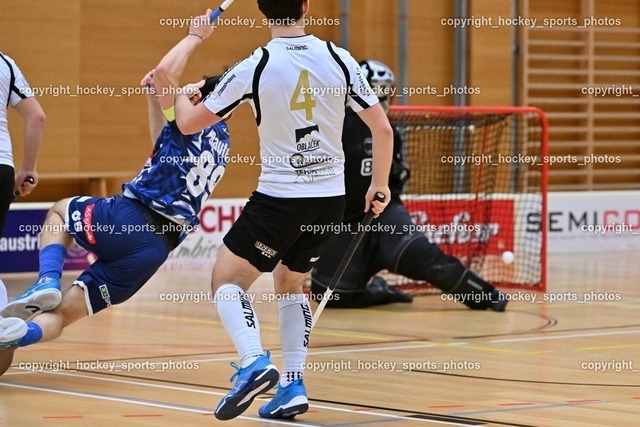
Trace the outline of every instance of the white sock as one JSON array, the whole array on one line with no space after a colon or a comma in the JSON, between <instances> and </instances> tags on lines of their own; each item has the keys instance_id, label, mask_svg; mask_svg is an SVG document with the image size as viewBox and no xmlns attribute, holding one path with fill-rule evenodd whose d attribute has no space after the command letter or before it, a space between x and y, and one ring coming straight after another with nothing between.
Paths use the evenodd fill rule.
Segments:
<instances>
[{"instance_id":1,"label":"white sock","mask_svg":"<svg viewBox=\"0 0 640 427\"><path fill-rule=\"evenodd\" d=\"M0 282L0 309L4 308L7 305L8 301L6 288L1 279Z\"/></svg>"},{"instance_id":2,"label":"white sock","mask_svg":"<svg viewBox=\"0 0 640 427\"><path fill-rule=\"evenodd\" d=\"M258 319L247 294L239 286L232 284L224 284L217 291L214 298L219 316L240 357L241 367L246 367L252 363L256 358L264 354L261 342L259 324Z\"/></svg>"},{"instance_id":3,"label":"white sock","mask_svg":"<svg viewBox=\"0 0 640 427\"><path fill-rule=\"evenodd\" d=\"M312 315L306 294L296 294L294 295L288 295L284 298L278 301L279 311L279 325L283 362L280 383L283 387L303 376L303 368L306 358L308 345L311 331Z\"/></svg>"}]
</instances>

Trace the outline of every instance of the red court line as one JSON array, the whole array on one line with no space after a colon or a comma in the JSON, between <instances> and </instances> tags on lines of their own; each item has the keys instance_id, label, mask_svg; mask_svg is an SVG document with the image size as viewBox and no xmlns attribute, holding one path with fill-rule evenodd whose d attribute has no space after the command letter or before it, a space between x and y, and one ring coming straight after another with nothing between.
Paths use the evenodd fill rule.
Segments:
<instances>
[{"instance_id":1,"label":"red court line","mask_svg":"<svg viewBox=\"0 0 640 427\"><path fill-rule=\"evenodd\" d=\"M367 411L371 411L374 409L372 408L354 408L351 410L364 412Z\"/></svg>"}]
</instances>

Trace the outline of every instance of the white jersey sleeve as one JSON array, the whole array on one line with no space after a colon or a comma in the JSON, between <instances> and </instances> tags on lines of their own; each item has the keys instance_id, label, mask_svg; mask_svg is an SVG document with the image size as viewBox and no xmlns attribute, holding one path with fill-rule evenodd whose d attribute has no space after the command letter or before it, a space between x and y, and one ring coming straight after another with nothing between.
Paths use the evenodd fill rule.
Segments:
<instances>
[{"instance_id":1,"label":"white jersey sleeve","mask_svg":"<svg viewBox=\"0 0 640 427\"><path fill-rule=\"evenodd\" d=\"M255 89L254 84L254 78L256 74L256 70L260 64L264 54L262 49L257 49L252 55L236 64L225 73L218 84L216 88L204 101L204 105L212 112L222 118L226 117L236 108L242 103L252 100Z\"/></svg>"},{"instance_id":2,"label":"white jersey sleeve","mask_svg":"<svg viewBox=\"0 0 640 427\"><path fill-rule=\"evenodd\" d=\"M33 93L26 79L13 59L5 55L0 54L0 78L3 87L1 93L6 94L3 98L5 101L5 105L7 104L14 107L22 100L28 97L32 97Z\"/></svg>"},{"instance_id":3,"label":"white jersey sleeve","mask_svg":"<svg viewBox=\"0 0 640 427\"><path fill-rule=\"evenodd\" d=\"M26 98L33 96L33 92L19 68L13 60L9 57L0 53L0 164L5 165L13 166L12 147L8 126L8 114L7 110L8 106L14 107L21 101Z\"/></svg>"},{"instance_id":4,"label":"white jersey sleeve","mask_svg":"<svg viewBox=\"0 0 640 427\"><path fill-rule=\"evenodd\" d=\"M359 65L348 51L337 47L331 43L331 47L342 63L345 68L345 74L349 80L349 89L347 99L347 105L353 109L353 111L358 112L363 110L380 102L369 84Z\"/></svg>"}]
</instances>

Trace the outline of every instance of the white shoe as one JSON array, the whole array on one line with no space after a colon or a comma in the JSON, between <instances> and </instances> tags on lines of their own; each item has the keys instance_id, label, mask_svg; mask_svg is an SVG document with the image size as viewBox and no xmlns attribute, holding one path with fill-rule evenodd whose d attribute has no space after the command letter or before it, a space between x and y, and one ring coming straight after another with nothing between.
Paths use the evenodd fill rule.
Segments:
<instances>
[{"instance_id":1,"label":"white shoe","mask_svg":"<svg viewBox=\"0 0 640 427\"><path fill-rule=\"evenodd\" d=\"M13 317L5 318L0 320L0 348L8 348L17 347L18 342L27 334L28 330L27 323L21 319Z\"/></svg>"}]
</instances>

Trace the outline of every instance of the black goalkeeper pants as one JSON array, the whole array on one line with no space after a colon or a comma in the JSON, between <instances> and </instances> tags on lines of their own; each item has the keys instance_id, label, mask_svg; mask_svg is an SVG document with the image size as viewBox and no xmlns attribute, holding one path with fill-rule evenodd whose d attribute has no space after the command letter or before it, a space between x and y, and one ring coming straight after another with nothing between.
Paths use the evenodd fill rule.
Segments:
<instances>
[{"instance_id":1,"label":"black goalkeeper pants","mask_svg":"<svg viewBox=\"0 0 640 427\"><path fill-rule=\"evenodd\" d=\"M447 256L434 244L430 243L422 233L408 231L413 224L410 215L402 203L392 200L380 216L372 222L370 231L365 234L361 242L336 289L340 296L334 295L333 299L327 302L327 306L358 306L368 282L375 274L384 269L418 280L426 280L438 286L429 279L434 279L423 266L457 263L464 272L464 268L457 259ZM312 291L316 299L324 292L343 257L346 249L357 231L358 224L354 223L349 225L352 232L345 232L332 236L312 271ZM421 244L413 250L416 240ZM451 280L457 281L461 274Z\"/></svg>"}]
</instances>

